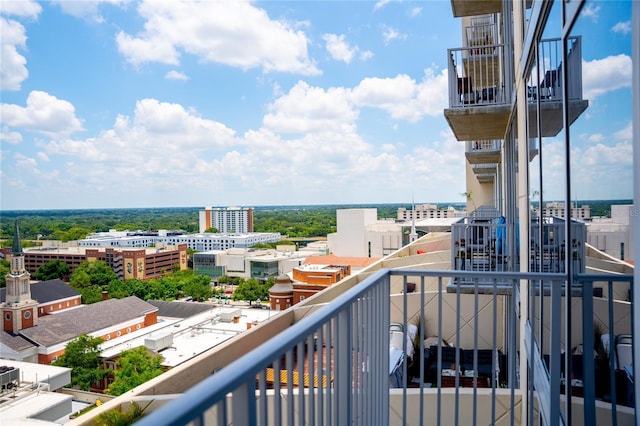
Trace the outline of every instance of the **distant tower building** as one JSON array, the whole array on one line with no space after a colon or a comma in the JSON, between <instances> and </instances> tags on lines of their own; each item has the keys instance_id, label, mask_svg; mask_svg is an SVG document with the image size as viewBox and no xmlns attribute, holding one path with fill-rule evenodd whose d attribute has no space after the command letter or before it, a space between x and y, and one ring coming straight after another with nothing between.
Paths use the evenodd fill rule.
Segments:
<instances>
[{"instance_id":1,"label":"distant tower building","mask_svg":"<svg viewBox=\"0 0 640 426\"><path fill-rule=\"evenodd\" d=\"M30 275L25 268L24 255L21 244L18 225L18 221L16 219L13 241L10 265L10 272L6 276L6 293L5 302L0 305L3 320L2 325L3 330L15 334L23 329L32 327L37 325L37 301L32 300L30 288Z\"/></svg>"},{"instance_id":2,"label":"distant tower building","mask_svg":"<svg viewBox=\"0 0 640 426\"><path fill-rule=\"evenodd\" d=\"M221 233L253 233L253 208L241 207L206 207L205 210L199 212L199 232L203 233L206 229L215 228Z\"/></svg>"},{"instance_id":3,"label":"distant tower building","mask_svg":"<svg viewBox=\"0 0 640 426\"><path fill-rule=\"evenodd\" d=\"M415 224L416 217L415 210L415 204L412 199L412 212L411 216L412 220L411 232L409 235L409 242L411 243L417 240L418 239L418 235L416 231Z\"/></svg>"},{"instance_id":4,"label":"distant tower building","mask_svg":"<svg viewBox=\"0 0 640 426\"><path fill-rule=\"evenodd\" d=\"M448 218L454 218L456 213L452 207L446 208L438 208L437 205L427 204L417 205L413 204L412 209L408 210L403 207L398 208L397 215L397 219L406 221L412 219L421 220L425 219Z\"/></svg>"}]
</instances>

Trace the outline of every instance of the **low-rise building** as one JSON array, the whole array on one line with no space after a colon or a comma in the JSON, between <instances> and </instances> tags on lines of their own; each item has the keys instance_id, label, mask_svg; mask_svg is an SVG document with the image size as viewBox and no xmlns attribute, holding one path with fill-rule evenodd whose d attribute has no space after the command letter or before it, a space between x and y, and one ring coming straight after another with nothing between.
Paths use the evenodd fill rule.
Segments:
<instances>
[{"instance_id":1,"label":"low-rise building","mask_svg":"<svg viewBox=\"0 0 640 426\"><path fill-rule=\"evenodd\" d=\"M289 273L296 267L302 265L307 257L311 255L318 255L323 253L322 245L318 245L318 250L311 249L296 251L294 245L281 245L274 249L244 249L212 250L193 254L193 268L196 273L210 276L214 281L221 276L238 277L246 279L253 278L263 281Z\"/></svg>"},{"instance_id":2,"label":"low-rise building","mask_svg":"<svg viewBox=\"0 0 640 426\"><path fill-rule=\"evenodd\" d=\"M133 278L143 280L161 277L167 273L177 269L183 270L187 269L187 244L179 244L179 245L151 247L147 248L123 248L99 247L95 248L83 247L35 247L24 251L25 269L33 273L46 262L57 260L64 262L69 266L71 272L85 261L99 260L105 262L116 274L121 279L129 279ZM9 249L4 249L6 257Z\"/></svg>"},{"instance_id":3,"label":"low-rise building","mask_svg":"<svg viewBox=\"0 0 640 426\"><path fill-rule=\"evenodd\" d=\"M77 241L78 247L100 247L145 248L150 247L161 248L167 246L185 245L190 249L199 251L222 250L233 248L249 248L258 244L274 243L281 240L281 233L211 233L183 234L176 232L161 230L153 234L137 232L133 233L128 231L119 232L113 231L89 235L86 239Z\"/></svg>"}]
</instances>

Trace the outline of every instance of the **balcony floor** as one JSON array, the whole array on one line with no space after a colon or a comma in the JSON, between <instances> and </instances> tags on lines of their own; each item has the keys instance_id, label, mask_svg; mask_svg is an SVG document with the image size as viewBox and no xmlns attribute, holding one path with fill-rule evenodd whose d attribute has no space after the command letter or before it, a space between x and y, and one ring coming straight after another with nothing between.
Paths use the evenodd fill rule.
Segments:
<instances>
[{"instance_id":1,"label":"balcony floor","mask_svg":"<svg viewBox=\"0 0 640 426\"><path fill-rule=\"evenodd\" d=\"M508 103L500 105L479 105L445 109L444 114L458 141L465 141L481 139L504 139L512 108ZM562 129L562 101L545 101L541 103L542 119L542 137L555 137ZM571 100L569 110L571 124L588 108L588 100ZM529 117L530 123L535 123L536 103L529 103ZM529 137L537 137L537 127L532 124Z\"/></svg>"},{"instance_id":2,"label":"balcony floor","mask_svg":"<svg viewBox=\"0 0 640 426\"><path fill-rule=\"evenodd\" d=\"M452 0L451 3L454 17L474 16L501 12L502 8L502 0L476 0L472 1L464 0Z\"/></svg>"}]
</instances>

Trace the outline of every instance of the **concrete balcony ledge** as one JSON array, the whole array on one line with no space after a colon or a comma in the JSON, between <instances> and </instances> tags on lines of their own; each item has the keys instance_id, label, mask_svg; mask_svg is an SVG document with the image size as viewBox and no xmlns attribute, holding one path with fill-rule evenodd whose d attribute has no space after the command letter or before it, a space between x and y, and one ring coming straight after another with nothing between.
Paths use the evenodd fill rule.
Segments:
<instances>
[{"instance_id":1,"label":"concrete balcony ledge","mask_svg":"<svg viewBox=\"0 0 640 426\"><path fill-rule=\"evenodd\" d=\"M464 0L452 0L451 2L453 14L454 17L474 16L487 14L498 13L502 11L502 0L476 0L472 1Z\"/></svg>"},{"instance_id":2,"label":"concrete balcony ledge","mask_svg":"<svg viewBox=\"0 0 640 426\"><path fill-rule=\"evenodd\" d=\"M494 104L490 105L467 106L463 108L449 108L444 110L444 115L458 141L464 141L480 139L504 139L511 111L511 105L507 104Z\"/></svg>"}]
</instances>

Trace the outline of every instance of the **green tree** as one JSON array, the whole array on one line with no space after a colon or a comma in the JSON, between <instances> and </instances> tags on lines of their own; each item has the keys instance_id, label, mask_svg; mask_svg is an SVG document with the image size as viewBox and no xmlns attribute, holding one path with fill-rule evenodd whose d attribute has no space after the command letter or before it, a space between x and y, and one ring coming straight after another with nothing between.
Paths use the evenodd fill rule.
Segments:
<instances>
[{"instance_id":1,"label":"green tree","mask_svg":"<svg viewBox=\"0 0 640 426\"><path fill-rule=\"evenodd\" d=\"M120 395L125 392L163 373L161 362L163 358L159 355L150 353L144 345L130 350L123 351L116 363L116 369L114 372L114 380L105 392L110 395Z\"/></svg>"},{"instance_id":2,"label":"green tree","mask_svg":"<svg viewBox=\"0 0 640 426\"><path fill-rule=\"evenodd\" d=\"M102 295L102 288L98 286L87 286L77 290L81 294L82 304L91 304L99 302L103 300Z\"/></svg>"},{"instance_id":3,"label":"green tree","mask_svg":"<svg viewBox=\"0 0 640 426\"><path fill-rule=\"evenodd\" d=\"M10 270L10 263L7 259L4 259L0 260L0 287L5 287L6 285L6 275L9 274Z\"/></svg>"},{"instance_id":4,"label":"green tree","mask_svg":"<svg viewBox=\"0 0 640 426\"><path fill-rule=\"evenodd\" d=\"M54 361L52 365L71 368L71 385L76 386L83 390L88 391L92 384L102 379L109 371L101 367L99 357L100 352L99 346L104 340L98 337L92 337L84 334L67 344L64 354Z\"/></svg>"},{"instance_id":5,"label":"green tree","mask_svg":"<svg viewBox=\"0 0 640 426\"><path fill-rule=\"evenodd\" d=\"M69 265L61 261L56 259L51 261L46 262L39 267L34 274L35 279L43 281L55 279L62 279L68 276L70 271Z\"/></svg>"},{"instance_id":6,"label":"green tree","mask_svg":"<svg viewBox=\"0 0 640 426\"><path fill-rule=\"evenodd\" d=\"M78 266L70 276L70 285L78 290L80 288L90 286L97 286L106 289L111 281L117 281L118 277L112 269L103 262L99 260L92 261L85 261Z\"/></svg>"},{"instance_id":7,"label":"green tree","mask_svg":"<svg viewBox=\"0 0 640 426\"><path fill-rule=\"evenodd\" d=\"M183 295L193 297L193 299L201 301L209 299L212 295L212 291L211 287L210 280L207 276L195 275L190 282L185 285L183 289Z\"/></svg>"},{"instance_id":8,"label":"green tree","mask_svg":"<svg viewBox=\"0 0 640 426\"><path fill-rule=\"evenodd\" d=\"M250 304L258 299L263 300L267 300L269 297L269 288L268 284L264 284L255 278L251 278L238 285L232 296L233 300L241 300L248 301Z\"/></svg>"},{"instance_id":9,"label":"green tree","mask_svg":"<svg viewBox=\"0 0 640 426\"><path fill-rule=\"evenodd\" d=\"M219 231L218 229L214 227L211 227L204 230L204 233L219 233Z\"/></svg>"}]
</instances>

